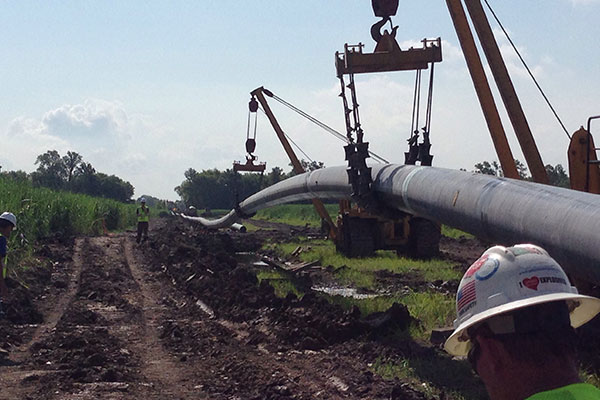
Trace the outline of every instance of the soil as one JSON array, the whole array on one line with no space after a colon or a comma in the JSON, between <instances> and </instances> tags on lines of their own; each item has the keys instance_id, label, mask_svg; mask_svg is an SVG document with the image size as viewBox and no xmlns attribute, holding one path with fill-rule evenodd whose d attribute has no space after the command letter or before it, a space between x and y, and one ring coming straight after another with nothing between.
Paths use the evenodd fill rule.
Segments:
<instances>
[{"instance_id":1,"label":"soil","mask_svg":"<svg viewBox=\"0 0 600 400\"><path fill-rule=\"evenodd\" d=\"M39 265L26 270L17 281L9 279L10 297L4 304L5 315L0 321L0 399L419 399L440 398L417 391L416 386L428 383L385 379L374 373L372 366L378 361L405 357L441 360L445 364L456 363L436 346L397 338L415 319L402 304L395 304L386 312L363 318L357 309L344 310L310 291L300 299L293 295L279 299L265 280L259 285L251 265L242 264L236 254L257 251L266 239L285 241L298 236L319 236L315 230L264 223L266 229L251 233L207 231L184 221L171 219L152 221L150 240L138 246L132 232L100 237L80 237L69 241L44 243L37 251ZM445 239L442 243L442 256L456 263L457 268L466 269L485 248L475 239ZM377 278L395 285L421 286L449 292L456 290L457 282L422 282L413 277L404 278L382 274ZM598 336L597 323L588 334ZM441 398L453 399L450 393ZM477 383L469 372L468 379Z\"/></svg>"}]
</instances>

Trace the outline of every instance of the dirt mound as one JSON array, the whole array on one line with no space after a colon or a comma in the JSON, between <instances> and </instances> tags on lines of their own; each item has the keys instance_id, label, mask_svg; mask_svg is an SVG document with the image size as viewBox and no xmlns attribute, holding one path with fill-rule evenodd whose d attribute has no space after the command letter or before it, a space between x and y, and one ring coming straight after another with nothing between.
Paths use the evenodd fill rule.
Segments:
<instances>
[{"instance_id":1,"label":"dirt mound","mask_svg":"<svg viewBox=\"0 0 600 400\"><path fill-rule=\"evenodd\" d=\"M339 306L331 304L321 297L309 291L301 300L292 295L282 299L276 296L272 287L265 280L259 285L255 273L237 265L236 259L232 256L240 247L247 249L247 237L213 233L199 229L191 229L182 223L166 227L153 240L151 247L158 250L154 255L156 268L164 269L175 282L186 291L188 295L197 297L210 306L217 317L223 317L235 322L247 321L256 318L268 318L272 327L272 333L277 335L283 345L315 350L376 331L380 335L390 328L406 328L411 320L405 306L396 305L390 312L396 319L394 323L390 323L391 319L387 318L385 323L373 324L374 320L362 321L358 312L346 312ZM254 337L253 341L259 341L260 337ZM255 242L255 251L260 243Z\"/></svg>"}]
</instances>

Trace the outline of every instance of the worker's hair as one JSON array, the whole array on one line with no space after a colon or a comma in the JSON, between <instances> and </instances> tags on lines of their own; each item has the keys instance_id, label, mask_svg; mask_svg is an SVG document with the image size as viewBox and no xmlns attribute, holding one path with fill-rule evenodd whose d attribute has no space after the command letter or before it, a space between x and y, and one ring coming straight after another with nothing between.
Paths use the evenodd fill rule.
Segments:
<instances>
[{"instance_id":1,"label":"worker's hair","mask_svg":"<svg viewBox=\"0 0 600 400\"><path fill-rule=\"evenodd\" d=\"M514 332L497 334L487 326L477 332L482 335L492 337L502 343L506 351L515 359L533 365L540 365L557 360L566 362L577 359L577 347L578 337L570 322L568 306L564 300L527 307L510 313L514 318Z\"/></svg>"},{"instance_id":2,"label":"worker's hair","mask_svg":"<svg viewBox=\"0 0 600 400\"><path fill-rule=\"evenodd\" d=\"M14 225L9 221L5 219L0 219L0 229L8 227L14 227Z\"/></svg>"}]
</instances>

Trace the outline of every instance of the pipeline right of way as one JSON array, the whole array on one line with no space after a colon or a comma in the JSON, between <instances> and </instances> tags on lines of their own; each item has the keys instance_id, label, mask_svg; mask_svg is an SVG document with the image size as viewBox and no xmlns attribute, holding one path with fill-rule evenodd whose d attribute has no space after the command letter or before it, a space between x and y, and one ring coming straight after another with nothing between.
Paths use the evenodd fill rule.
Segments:
<instances>
[{"instance_id":1,"label":"pipeline right of way","mask_svg":"<svg viewBox=\"0 0 600 400\"><path fill-rule=\"evenodd\" d=\"M372 167L373 189L376 197L388 207L430 219L467 232L487 241L500 244L533 243L543 247L573 276L600 284L600 195L593 194L529 182L469 172L439 168L407 165L388 164ZM348 183L346 167L329 167L298 175L275 184L249 197L227 215L217 220L209 220L204 218L186 217L210 228L227 227L241 218L262 209L285 203L317 197L322 199L337 200L350 197L351 189Z\"/></svg>"}]
</instances>

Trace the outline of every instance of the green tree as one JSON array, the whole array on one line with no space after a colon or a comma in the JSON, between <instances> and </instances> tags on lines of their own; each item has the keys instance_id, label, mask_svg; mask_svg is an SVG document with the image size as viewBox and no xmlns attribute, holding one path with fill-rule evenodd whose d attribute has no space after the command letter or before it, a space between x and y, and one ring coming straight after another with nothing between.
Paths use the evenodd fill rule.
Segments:
<instances>
[{"instance_id":1,"label":"green tree","mask_svg":"<svg viewBox=\"0 0 600 400\"><path fill-rule=\"evenodd\" d=\"M549 179L549 183L552 185L561 187L570 188L570 180L565 170L561 164L557 164L555 167L549 164L545 166L545 168Z\"/></svg>"},{"instance_id":2,"label":"green tree","mask_svg":"<svg viewBox=\"0 0 600 400\"><path fill-rule=\"evenodd\" d=\"M474 167L475 168L474 172L501 177L505 176L504 175L501 165L496 161L492 161L491 163L487 161L483 161L483 162L475 164ZM524 163L516 159L514 159L515 165L520 178L525 180L530 179L530 177L527 172L528 170Z\"/></svg>"},{"instance_id":3,"label":"green tree","mask_svg":"<svg viewBox=\"0 0 600 400\"><path fill-rule=\"evenodd\" d=\"M100 188L99 192L102 197L111 198L119 201L126 202L130 200L134 192L134 187L129 183L114 175L107 175L103 173L97 173L98 183Z\"/></svg>"},{"instance_id":4,"label":"green tree","mask_svg":"<svg viewBox=\"0 0 600 400\"><path fill-rule=\"evenodd\" d=\"M62 157L63 163L66 169L67 173L67 182L71 182L74 172L76 168L82 161L82 156L75 152L68 151L66 155Z\"/></svg>"},{"instance_id":5,"label":"green tree","mask_svg":"<svg viewBox=\"0 0 600 400\"><path fill-rule=\"evenodd\" d=\"M35 164L39 164L37 170L31 174L32 182L39 186L43 186L55 189L68 189L72 191L97 196L109 198L124 202L129 201L133 195L134 189L131 184L114 175L109 175L97 172L91 164L83 161L82 156L75 152L68 151L66 156L62 157L56 150L50 150L45 153L38 156Z\"/></svg>"},{"instance_id":6,"label":"green tree","mask_svg":"<svg viewBox=\"0 0 600 400\"><path fill-rule=\"evenodd\" d=\"M54 189L59 189L63 188L68 174L64 161L56 150L50 150L45 153L38 156L35 163L39 166L36 171L32 174L32 180L35 185L48 187Z\"/></svg>"},{"instance_id":7,"label":"green tree","mask_svg":"<svg viewBox=\"0 0 600 400\"><path fill-rule=\"evenodd\" d=\"M474 172L480 173L488 175L499 176L503 176L502 169L497 161L492 161L491 163L487 161L483 161L483 162L475 164L474 167L475 168Z\"/></svg>"}]
</instances>

